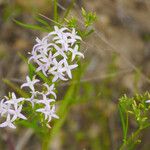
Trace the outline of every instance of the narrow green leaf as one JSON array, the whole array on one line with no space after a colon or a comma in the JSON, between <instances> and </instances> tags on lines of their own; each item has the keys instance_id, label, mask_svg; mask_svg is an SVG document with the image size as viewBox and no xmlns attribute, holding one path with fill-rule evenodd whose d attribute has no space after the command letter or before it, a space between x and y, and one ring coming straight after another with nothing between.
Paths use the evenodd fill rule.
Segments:
<instances>
[{"instance_id":1,"label":"narrow green leaf","mask_svg":"<svg viewBox=\"0 0 150 150\"><path fill-rule=\"evenodd\" d=\"M35 30L39 30L43 32L48 32L48 29L41 27L37 25L25 24L19 21L15 20L14 21L15 23L19 25L28 29Z\"/></svg>"},{"instance_id":2,"label":"narrow green leaf","mask_svg":"<svg viewBox=\"0 0 150 150\"><path fill-rule=\"evenodd\" d=\"M119 103L119 112L122 126L123 132L123 138L124 142L125 142L127 138L128 126L128 117L127 113L125 117L125 113L121 105Z\"/></svg>"},{"instance_id":3,"label":"narrow green leaf","mask_svg":"<svg viewBox=\"0 0 150 150\"><path fill-rule=\"evenodd\" d=\"M29 74L29 77L32 79L35 74L35 69L32 64L31 65L29 62L28 67L29 72L28 70Z\"/></svg>"},{"instance_id":4,"label":"narrow green leaf","mask_svg":"<svg viewBox=\"0 0 150 150\"><path fill-rule=\"evenodd\" d=\"M49 23L41 18L39 17L35 17L36 20L40 23L46 26L49 26L50 27Z\"/></svg>"},{"instance_id":5,"label":"narrow green leaf","mask_svg":"<svg viewBox=\"0 0 150 150\"><path fill-rule=\"evenodd\" d=\"M76 0L72 0L70 4L67 8L64 15L62 22L63 23L68 16L70 12L74 5L75 1Z\"/></svg>"},{"instance_id":6,"label":"narrow green leaf","mask_svg":"<svg viewBox=\"0 0 150 150\"><path fill-rule=\"evenodd\" d=\"M58 5L57 7L58 0L54 0L54 21L57 22L58 22Z\"/></svg>"},{"instance_id":7,"label":"narrow green leaf","mask_svg":"<svg viewBox=\"0 0 150 150\"><path fill-rule=\"evenodd\" d=\"M3 79L3 82L6 84L14 90L20 95L23 97L27 98L28 96L29 98L29 94L27 93L23 90L16 84L15 84L7 79Z\"/></svg>"}]
</instances>

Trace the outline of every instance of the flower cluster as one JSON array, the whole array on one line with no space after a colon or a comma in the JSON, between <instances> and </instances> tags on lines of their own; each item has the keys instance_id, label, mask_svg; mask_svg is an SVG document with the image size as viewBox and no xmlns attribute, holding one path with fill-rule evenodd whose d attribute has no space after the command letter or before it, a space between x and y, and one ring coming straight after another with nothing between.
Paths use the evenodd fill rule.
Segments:
<instances>
[{"instance_id":1,"label":"flower cluster","mask_svg":"<svg viewBox=\"0 0 150 150\"><path fill-rule=\"evenodd\" d=\"M45 76L52 75L53 77L52 82L54 82L60 79L64 81L65 81L69 78L72 78L71 70L77 67L78 65L75 63L72 62L75 60L76 56L79 56L84 57L84 55L78 51L79 47L77 43L77 41L81 41L81 37L77 35L75 29L71 29L73 30L70 33L68 28L63 28L59 29L59 28L55 26L53 32L51 32L41 40L37 39L39 38L36 39L37 43L33 48L29 61L33 60L33 62L37 64L37 68L36 71L42 71ZM71 55L71 59L70 61L68 55Z\"/></svg>"},{"instance_id":2,"label":"flower cluster","mask_svg":"<svg viewBox=\"0 0 150 150\"><path fill-rule=\"evenodd\" d=\"M28 76L26 76L26 83L21 84L21 88L29 88L30 98L16 98L15 93L11 93L9 97L6 97L0 101L0 120L6 120L0 124L0 127L6 127L15 128L14 121L18 119L22 119L26 120L27 119L22 113L21 114L24 102L30 102L33 109L36 104L37 106L36 112L43 114L44 120L45 118L46 124L50 122L52 118L59 118L55 113L55 102L56 98L55 87L55 83L57 80L61 80L65 81L72 78L72 73L70 72L78 66L75 62L77 56L84 57L84 56L79 50L79 45L81 40L83 39L79 36L74 28L71 30L67 28L59 28L55 26L53 31L41 39L37 38L36 41L37 42L34 46L30 55L29 62L33 62L36 66L36 72L40 71L47 77L52 77L52 84L50 85L41 81L34 76L32 79ZM37 84L41 84L41 91L37 89Z\"/></svg>"},{"instance_id":3,"label":"flower cluster","mask_svg":"<svg viewBox=\"0 0 150 150\"><path fill-rule=\"evenodd\" d=\"M0 113L1 117L7 116L6 117L6 121L1 124L0 123L0 127L5 127L7 126L11 128L16 128L13 123L17 118L24 119L28 119L22 114L21 113L23 104L22 106L22 102L24 101L24 98L16 98L16 97L15 93L11 93L11 98L5 97L5 98L1 100L0 105Z\"/></svg>"},{"instance_id":4,"label":"flower cluster","mask_svg":"<svg viewBox=\"0 0 150 150\"><path fill-rule=\"evenodd\" d=\"M44 90L40 91L35 89L35 84L41 81L37 79L36 80L34 75L33 79L32 81L27 75L26 80L27 82L23 84L22 84L21 88L28 87L30 90L31 97L25 100L28 101L32 104L32 106L33 108L35 104L39 104L40 108L37 109L36 112L39 112L43 114L46 121L47 119L49 123L51 120L51 118L58 118L58 117L55 113L55 105L52 103L55 102L56 96L55 91L54 93L55 87L54 89L54 85L53 83L50 87L48 84L44 83L42 86L43 88L44 86L46 90ZM53 98L50 98L51 97Z\"/></svg>"}]
</instances>

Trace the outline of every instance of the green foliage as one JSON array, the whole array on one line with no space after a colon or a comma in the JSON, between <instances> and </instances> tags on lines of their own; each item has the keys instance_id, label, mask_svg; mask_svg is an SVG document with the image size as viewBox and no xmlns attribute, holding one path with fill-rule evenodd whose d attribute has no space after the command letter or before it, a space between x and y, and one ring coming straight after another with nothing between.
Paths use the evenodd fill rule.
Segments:
<instances>
[{"instance_id":1,"label":"green foliage","mask_svg":"<svg viewBox=\"0 0 150 150\"><path fill-rule=\"evenodd\" d=\"M62 22L60 23L63 23L70 13L72 9L75 2L75 0L71 0L70 4L65 11L64 16L62 19Z\"/></svg>"},{"instance_id":2,"label":"green foliage","mask_svg":"<svg viewBox=\"0 0 150 150\"><path fill-rule=\"evenodd\" d=\"M65 18L66 23L67 21L68 27L73 28L77 27L77 19L76 18L72 18L68 20L66 19Z\"/></svg>"},{"instance_id":3,"label":"green foliage","mask_svg":"<svg viewBox=\"0 0 150 150\"><path fill-rule=\"evenodd\" d=\"M23 90L21 89L20 88L17 84L14 83L7 79L3 79L3 82L9 86L10 87L21 96L24 97L29 97L29 94Z\"/></svg>"},{"instance_id":4,"label":"green foliage","mask_svg":"<svg viewBox=\"0 0 150 150\"><path fill-rule=\"evenodd\" d=\"M84 21L85 27L89 27L90 26L95 22L96 18L96 14L91 12L86 12L85 9L82 8L82 14L84 18Z\"/></svg>"},{"instance_id":5,"label":"green foliage","mask_svg":"<svg viewBox=\"0 0 150 150\"><path fill-rule=\"evenodd\" d=\"M57 7L58 0L54 0L54 21L58 22L58 18L59 20L58 15L58 5Z\"/></svg>"},{"instance_id":6,"label":"green foliage","mask_svg":"<svg viewBox=\"0 0 150 150\"><path fill-rule=\"evenodd\" d=\"M123 144L120 149L123 149L131 147L132 150L134 147L138 142L139 141L138 136L141 131L146 128L150 126L150 116L149 111L150 113L150 108L149 104L146 103L146 100L150 99L150 95L147 91L145 94L136 94L134 97L130 98L125 95L124 96L120 98L119 103L119 109L120 115L123 131ZM133 118L134 120L137 124L137 130L132 133L132 134L128 136L129 122L129 117Z\"/></svg>"},{"instance_id":7,"label":"green foliage","mask_svg":"<svg viewBox=\"0 0 150 150\"><path fill-rule=\"evenodd\" d=\"M14 20L15 23L25 28L33 30L37 30L45 32L48 32L50 30L45 28L38 26L40 25L36 25L26 24L16 20Z\"/></svg>"}]
</instances>

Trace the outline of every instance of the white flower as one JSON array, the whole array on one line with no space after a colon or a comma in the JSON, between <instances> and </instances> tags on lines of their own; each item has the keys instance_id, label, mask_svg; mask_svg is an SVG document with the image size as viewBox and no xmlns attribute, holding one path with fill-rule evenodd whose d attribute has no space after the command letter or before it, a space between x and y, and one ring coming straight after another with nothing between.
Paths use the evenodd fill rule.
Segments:
<instances>
[{"instance_id":1,"label":"white flower","mask_svg":"<svg viewBox=\"0 0 150 150\"><path fill-rule=\"evenodd\" d=\"M56 26L54 26L54 31L49 33L48 36L55 35L56 35L60 38L61 38L63 33L65 32L63 31L68 31L68 28L63 27L65 28L60 28L60 29Z\"/></svg>"},{"instance_id":2,"label":"white flower","mask_svg":"<svg viewBox=\"0 0 150 150\"><path fill-rule=\"evenodd\" d=\"M84 55L80 52L78 51L79 47L78 45L74 45L76 46L72 49L73 48L69 48L69 51L73 52L72 53L72 61L75 59L76 55L81 56L83 59L84 57Z\"/></svg>"},{"instance_id":3,"label":"white flower","mask_svg":"<svg viewBox=\"0 0 150 150\"><path fill-rule=\"evenodd\" d=\"M11 96L10 100L9 98L5 96L5 100L3 99L1 100L0 105L0 115L3 117L7 118L6 121L1 124L0 123L0 127L5 127L7 126L11 128L17 128L13 125L12 121L13 123L17 118L26 119L26 118L22 113L21 115L22 105L19 103L21 102L25 99L23 98L18 98L17 100L15 93L12 93ZM12 115L12 120L11 118Z\"/></svg>"},{"instance_id":4,"label":"white flower","mask_svg":"<svg viewBox=\"0 0 150 150\"><path fill-rule=\"evenodd\" d=\"M50 103L56 101L54 99L50 99L46 97L47 96L43 94L43 99L41 100L39 100L35 103L40 103L45 105L46 107L50 107Z\"/></svg>"},{"instance_id":5,"label":"white flower","mask_svg":"<svg viewBox=\"0 0 150 150\"><path fill-rule=\"evenodd\" d=\"M146 100L146 103L150 103L150 100Z\"/></svg>"},{"instance_id":6,"label":"white flower","mask_svg":"<svg viewBox=\"0 0 150 150\"><path fill-rule=\"evenodd\" d=\"M53 82L54 82L59 79L63 80L64 81L68 80L64 77L66 75L63 74L64 70L63 66L64 60L62 60L58 62L57 61L55 58L53 61L53 66L49 71L50 74L54 75L54 77L52 81Z\"/></svg>"},{"instance_id":7,"label":"white flower","mask_svg":"<svg viewBox=\"0 0 150 150\"><path fill-rule=\"evenodd\" d=\"M36 39L36 44L34 45L32 50L28 62L33 61L37 67L36 68L36 72L40 71L47 77L52 76L52 81L53 83L57 81L59 79L64 81L68 80L67 77L71 79L72 77L72 70L79 66L75 63L70 63L72 62L76 59L76 55L84 58L84 55L80 52L79 51L79 42L83 39L79 36L74 28L71 30L65 27L63 28L59 28L55 26L53 31L41 39L37 38ZM26 120L27 119L21 112L23 108L23 101L26 101L31 103L32 105L32 109L37 103L38 109L35 111L43 114L46 121L50 122L52 118L60 118L56 115L55 110L55 104L56 94L54 91L55 89L53 84L49 86L49 85L45 83L40 85L42 89L45 88L47 89L44 91L39 91L35 88L35 84L40 82L40 80L36 79L35 76L31 80L29 76L26 76L26 83L22 84L20 88L28 87L30 90L31 96L28 98L17 98L14 92L11 94L11 98L7 97L6 97L0 101L0 115L1 117L6 119L6 121L0 124L0 127L5 127L16 128L13 123L14 121L18 119L22 119ZM71 60L67 57L70 56L70 52L71 54ZM51 99L52 95L54 99ZM150 100L147 100L149 104ZM42 105L42 108L38 108L41 107Z\"/></svg>"},{"instance_id":8,"label":"white flower","mask_svg":"<svg viewBox=\"0 0 150 150\"><path fill-rule=\"evenodd\" d=\"M44 85L47 89L47 90L45 94L46 95L53 95L56 100L56 95L54 91L55 90L54 85L53 83L50 87L49 85L45 83Z\"/></svg>"},{"instance_id":9,"label":"white flower","mask_svg":"<svg viewBox=\"0 0 150 150\"><path fill-rule=\"evenodd\" d=\"M52 118L54 118L58 119L59 118L55 113L55 107L53 104L52 108L48 107L45 107L37 110L35 111L40 112L44 114L45 118L46 121L48 118L48 122L50 122Z\"/></svg>"},{"instance_id":10,"label":"white flower","mask_svg":"<svg viewBox=\"0 0 150 150\"><path fill-rule=\"evenodd\" d=\"M54 47L56 50L56 51L53 56L54 57L58 57L56 56L60 55L64 58L67 59L67 57L63 50L63 49L56 45L54 45Z\"/></svg>"},{"instance_id":11,"label":"white flower","mask_svg":"<svg viewBox=\"0 0 150 150\"><path fill-rule=\"evenodd\" d=\"M66 72L70 79L71 78L72 78L71 70L77 67L78 65L77 64L71 65L70 66L64 58L64 66L63 70L66 71Z\"/></svg>"},{"instance_id":12,"label":"white flower","mask_svg":"<svg viewBox=\"0 0 150 150\"><path fill-rule=\"evenodd\" d=\"M53 61L53 57L55 56L52 56L52 52L50 50L49 54L45 55L43 55L43 57L39 59L41 62L47 64L49 67L52 63Z\"/></svg>"},{"instance_id":13,"label":"white flower","mask_svg":"<svg viewBox=\"0 0 150 150\"><path fill-rule=\"evenodd\" d=\"M4 100L3 98L0 102L0 114L1 116L1 112L2 114L4 110Z\"/></svg>"},{"instance_id":14,"label":"white flower","mask_svg":"<svg viewBox=\"0 0 150 150\"><path fill-rule=\"evenodd\" d=\"M44 63L39 62L37 63L38 65L38 69L37 67L36 72L42 71L42 72L47 78L47 72L49 68L48 64L44 64Z\"/></svg>"},{"instance_id":15,"label":"white flower","mask_svg":"<svg viewBox=\"0 0 150 150\"><path fill-rule=\"evenodd\" d=\"M76 31L75 28L73 28L71 33L67 33L66 32L67 36L71 37L69 38L69 42L71 43L71 45L75 44L76 41L79 40L81 41L83 39L79 36L78 36Z\"/></svg>"},{"instance_id":16,"label":"white flower","mask_svg":"<svg viewBox=\"0 0 150 150\"><path fill-rule=\"evenodd\" d=\"M34 105L38 99L35 98L35 95L33 95L29 98L26 98L25 100L30 102L32 106L33 109Z\"/></svg>"},{"instance_id":17,"label":"white flower","mask_svg":"<svg viewBox=\"0 0 150 150\"><path fill-rule=\"evenodd\" d=\"M32 53L29 52L28 54L32 55L31 56L28 61L28 63L33 59L35 62L38 61L38 60L41 56L37 54L37 52L36 51L32 51Z\"/></svg>"},{"instance_id":18,"label":"white flower","mask_svg":"<svg viewBox=\"0 0 150 150\"><path fill-rule=\"evenodd\" d=\"M41 92L37 91L30 91L30 92L34 98L36 96L39 94L43 94Z\"/></svg>"},{"instance_id":19,"label":"white flower","mask_svg":"<svg viewBox=\"0 0 150 150\"><path fill-rule=\"evenodd\" d=\"M34 84L38 83L39 81L37 78L36 80L34 76L32 81L29 76L26 76L26 80L27 82L21 85L21 88L25 87L29 87L32 91L35 91L34 86Z\"/></svg>"},{"instance_id":20,"label":"white flower","mask_svg":"<svg viewBox=\"0 0 150 150\"><path fill-rule=\"evenodd\" d=\"M17 105L25 99L23 98L19 98L17 99L15 94L14 91L11 95L12 98L5 102L7 104L13 104L15 109L19 106Z\"/></svg>"},{"instance_id":21,"label":"white flower","mask_svg":"<svg viewBox=\"0 0 150 150\"><path fill-rule=\"evenodd\" d=\"M2 109L1 112L1 116L7 115L10 114L8 115L13 115L14 114L14 110L12 106L13 105L8 103L8 104L5 102L3 101L5 100L2 100L1 105Z\"/></svg>"},{"instance_id":22,"label":"white flower","mask_svg":"<svg viewBox=\"0 0 150 150\"><path fill-rule=\"evenodd\" d=\"M65 34L63 34L61 38L56 41L55 42L55 43L60 44L61 44L63 49L66 51L68 51L69 43L69 41Z\"/></svg>"},{"instance_id":23,"label":"white flower","mask_svg":"<svg viewBox=\"0 0 150 150\"><path fill-rule=\"evenodd\" d=\"M12 120L17 120L15 119L20 118L26 120L27 118L22 114L21 113L22 109L22 105L21 105L17 108L15 108L15 109Z\"/></svg>"},{"instance_id":24,"label":"white flower","mask_svg":"<svg viewBox=\"0 0 150 150\"><path fill-rule=\"evenodd\" d=\"M45 37L41 40L38 38L36 38L36 40L37 44L35 46L34 44L33 51L37 51L42 52L45 54L47 53L47 50L49 46L47 39L47 37Z\"/></svg>"},{"instance_id":25,"label":"white flower","mask_svg":"<svg viewBox=\"0 0 150 150\"><path fill-rule=\"evenodd\" d=\"M11 128L15 128L14 129L16 128L12 122L14 121L14 120L10 118L10 114L8 114L7 117L6 121L4 123L0 124L0 127L7 127L7 126Z\"/></svg>"}]
</instances>

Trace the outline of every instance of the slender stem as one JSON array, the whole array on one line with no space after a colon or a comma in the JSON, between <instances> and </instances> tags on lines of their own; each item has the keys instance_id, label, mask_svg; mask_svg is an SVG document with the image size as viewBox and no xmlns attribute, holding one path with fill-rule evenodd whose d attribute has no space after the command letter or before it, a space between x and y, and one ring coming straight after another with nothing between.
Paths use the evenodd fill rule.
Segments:
<instances>
[{"instance_id":1,"label":"slender stem","mask_svg":"<svg viewBox=\"0 0 150 150\"><path fill-rule=\"evenodd\" d=\"M54 0L54 21L58 22L58 8L57 4L58 0Z\"/></svg>"},{"instance_id":2,"label":"slender stem","mask_svg":"<svg viewBox=\"0 0 150 150\"><path fill-rule=\"evenodd\" d=\"M49 142L47 139L44 139L42 145L42 150L48 150Z\"/></svg>"},{"instance_id":3,"label":"slender stem","mask_svg":"<svg viewBox=\"0 0 150 150\"><path fill-rule=\"evenodd\" d=\"M131 136L129 137L127 141L123 142L123 143L119 149L120 150L124 150L126 148L127 150L127 148L131 143L133 146L134 142L133 140L134 140L139 134L142 130L143 129L139 128L134 132L133 132Z\"/></svg>"}]
</instances>

